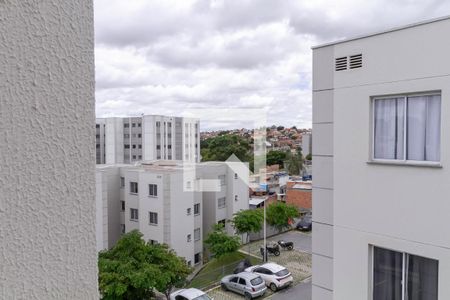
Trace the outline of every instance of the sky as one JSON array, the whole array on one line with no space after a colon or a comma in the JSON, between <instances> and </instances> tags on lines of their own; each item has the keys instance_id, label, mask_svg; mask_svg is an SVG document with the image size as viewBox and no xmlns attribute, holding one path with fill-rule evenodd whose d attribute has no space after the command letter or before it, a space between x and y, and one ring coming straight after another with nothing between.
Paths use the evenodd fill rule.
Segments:
<instances>
[{"instance_id":1,"label":"sky","mask_svg":"<svg viewBox=\"0 0 450 300\"><path fill-rule=\"evenodd\" d=\"M170 0L94 0L95 21L96 91L96 117L120 117L147 114L200 117L202 130L212 130L251 127L253 123L245 119L263 119L268 126L272 124L310 129L312 116L311 90L312 46L328 42L425 20L450 14L450 1L440 0L400 0L358 1L352 0L334 1L312 0Z\"/></svg>"}]
</instances>

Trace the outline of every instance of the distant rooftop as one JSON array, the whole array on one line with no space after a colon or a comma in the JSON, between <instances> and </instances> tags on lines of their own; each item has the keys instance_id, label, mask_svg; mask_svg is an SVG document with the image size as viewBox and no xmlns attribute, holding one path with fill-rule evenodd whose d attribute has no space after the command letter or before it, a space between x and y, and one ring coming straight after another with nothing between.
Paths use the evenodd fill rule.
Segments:
<instances>
[{"instance_id":1,"label":"distant rooftop","mask_svg":"<svg viewBox=\"0 0 450 300\"><path fill-rule=\"evenodd\" d=\"M316 49L334 45L365 38L379 35L392 32L399 31L405 29L419 26L428 24L445 20L450 19L450 15L442 17L436 18L435 18L402 26L392 28L367 34L359 35L352 37L327 43L314 46L310 49Z\"/></svg>"}]
</instances>

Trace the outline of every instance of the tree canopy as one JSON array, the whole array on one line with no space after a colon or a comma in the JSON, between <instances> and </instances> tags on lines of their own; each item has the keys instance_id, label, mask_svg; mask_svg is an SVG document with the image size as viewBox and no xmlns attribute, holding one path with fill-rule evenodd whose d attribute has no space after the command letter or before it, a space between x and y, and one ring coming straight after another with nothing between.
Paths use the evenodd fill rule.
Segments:
<instances>
[{"instance_id":1,"label":"tree canopy","mask_svg":"<svg viewBox=\"0 0 450 300\"><path fill-rule=\"evenodd\" d=\"M277 164L281 166L282 167L287 156L287 153L283 151L274 150L267 152L266 161L266 162L268 166Z\"/></svg>"},{"instance_id":2,"label":"tree canopy","mask_svg":"<svg viewBox=\"0 0 450 300\"><path fill-rule=\"evenodd\" d=\"M98 267L99 267L99 287L102 298L110 300L121 299L129 300L134 299L149 299L154 293L155 289L165 294L168 300L171 290L176 286L182 286L191 271L184 259L177 256L174 251L169 249L167 245L152 245L146 242L142 239L142 235L139 231L135 230L122 236L115 246L109 250L103 251L99 253Z\"/></svg>"},{"instance_id":3,"label":"tree canopy","mask_svg":"<svg viewBox=\"0 0 450 300\"><path fill-rule=\"evenodd\" d=\"M280 231L284 229L290 228L292 220L300 214L296 206L286 204L282 202L271 203L271 204L267 206L266 211L266 220L268 224Z\"/></svg>"},{"instance_id":4,"label":"tree canopy","mask_svg":"<svg viewBox=\"0 0 450 300\"><path fill-rule=\"evenodd\" d=\"M298 148L296 152L296 153L289 152L287 156L287 158L285 162L285 167L290 175L299 175L301 170L303 169L303 159L302 152L301 148Z\"/></svg>"},{"instance_id":5,"label":"tree canopy","mask_svg":"<svg viewBox=\"0 0 450 300\"><path fill-rule=\"evenodd\" d=\"M237 251L239 249L240 245L239 237L235 236L230 236L226 233L223 224L217 224L213 226L213 231L210 232L204 242L208 247L209 251L215 256L213 257L219 258L224 255L230 253Z\"/></svg>"},{"instance_id":6,"label":"tree canopy","mask_svg":"<svg viewBox=\"0 0 450 300\"><path fill-rule=\"evenodd\" d=\"M237 156L240 160L244 162L248 162L253 159L252 152L252 148L247 140L237 135L229 134L221 135L207 139L201 142L201 149L202 161L225 161L233 154Z\"/></svg>"},{"instance_id":7,"label":"tree canopy","mask_svg":"<svg viewBox=\"0 0 450 300\"><path fill-rule=\"evenodd\" d=\"M250 209L248 210L242 210L236 213L231 221L232 225L236 230L238 234L243 234L252 232L256 233L260 231L262 227L264 219L263 212L259 209Z\"/></svg>"}]
</instances>

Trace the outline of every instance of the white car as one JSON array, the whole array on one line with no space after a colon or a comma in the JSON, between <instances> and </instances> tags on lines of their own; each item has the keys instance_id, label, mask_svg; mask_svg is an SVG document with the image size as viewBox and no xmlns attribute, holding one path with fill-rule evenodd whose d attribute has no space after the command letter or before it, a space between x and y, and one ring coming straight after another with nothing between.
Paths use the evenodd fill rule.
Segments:
<instances>
[{"instance_id":1,"label":"white car","mask_svg":"<svg viewBox=\"0 0 450 300\"><path fill-rule=\"evenodd\" d=\"M289 285L293 283L293 278L290 272L284 267L275 263L270 262L265 264L252 266L244 270L246 271L255 273L261 276L265 282L266 286L268 286L274 292L280 289Z\"/></svg>"},{"instance_id":2,"label":"white car","mask_svg":"<svg viewBox=\"0 0 450 300\"><path fill-rule=\"evenodd\" d=\"M183 289L173 292L170 296L170 300L215 300L212 298L210 298L207 294L200 290L194 288L190 288L188 289Z\"/></svg>"}]
</instances>

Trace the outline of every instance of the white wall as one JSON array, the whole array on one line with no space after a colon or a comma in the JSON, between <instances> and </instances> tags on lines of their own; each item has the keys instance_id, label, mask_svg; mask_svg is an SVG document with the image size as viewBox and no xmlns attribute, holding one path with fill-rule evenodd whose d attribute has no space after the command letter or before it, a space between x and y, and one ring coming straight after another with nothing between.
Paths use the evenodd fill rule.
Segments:
<instances>
[{"instance_id":1,"label":"white wall","mask_svg":"<svg viewBox=\"0 0 450 300\"><path fill-rule=\"evenodd\" d=\"M450 216L450 203L447 199L450 192L450 172L447 166L450 162L450 142L448 138L450 125L450 61L448 57L450 45L443 36L450 32L450 19L318 49L329 53L329 58L321 61L328 61L333 68L335 57L363 53L363 68L334 73L332 99L328 96L321 99L322 104L333 101L333 116L334 126L332 131L323 126L320 139L316 130L314 144L321 153L326 151L329 139L333 139L333 152L334 157L333 176L316 173L316 167L322 168L331 163L325 157L314 161L314 184L319 186L330 184L334 185L334 194L314 191L314 209L321 207L319 216L323 220L332 219L325 205L327 197L333 199L334 212L332 218L334 225L334 268L333 277L334 299L370 299L370 265L369 244L439 260L439 299L450 299L450 290L445 283L450 282L450 235L444 233ZM409 93L440 90L442 95L441 116L441 168L426 166L385 165L369 163L371 152L371 111L370 100L372 96ZM331 247L324 241L329 238L330 233L318 228L322 233L318 238L323 240L314 242L324 249ZM320 271L321 264L313 259L313 279L318 274L325 279L326 274ZM323 77L324 83L318 82L315 86L323 86L331 79L328 75ZM324 104L322 116L330 113ZM323 197L316 205L317 195ZM346 276L341 276L344 269Z\"/></svg>"},{"instance_id":2,"label":"white wall","mask_svg":"<svg viewBox=\"0 0 450 300\"><path fill-rule=\"evenodd\" d=\"M2 175L0 179L0 251L1 255L0 272L0 299L98 299L97 258L95 236L95 168L94 59L93 12L92 1L60 2L44 1L0 1L1 26L0 31L0 129L0 162Z\"/></svg>"}]
</instances>

